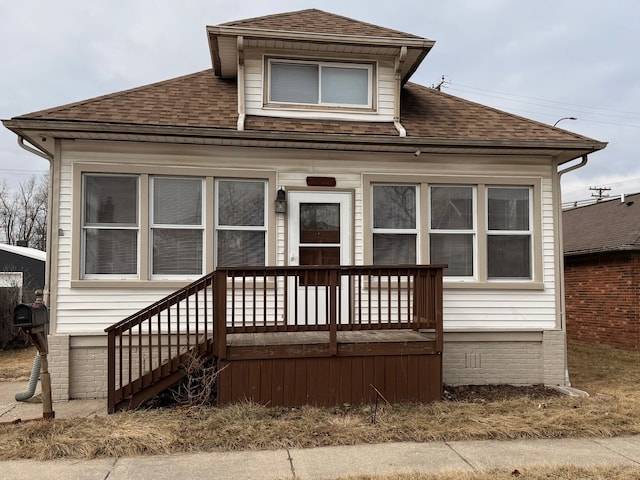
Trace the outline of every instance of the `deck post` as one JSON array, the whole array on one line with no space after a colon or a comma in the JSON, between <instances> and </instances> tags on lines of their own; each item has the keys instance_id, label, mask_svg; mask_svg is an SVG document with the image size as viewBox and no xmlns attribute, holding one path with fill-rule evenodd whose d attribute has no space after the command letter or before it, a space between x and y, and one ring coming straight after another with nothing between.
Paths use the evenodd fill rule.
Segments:
<instances>
[{"instance_id":1,"label":"deck post","mask_svg":"<svg viewBox=\"0 0 640 480\"><path fill-rule=\"evenodd\" d=\"M213 284L214 298L213 296L214 328L214 355L222 359L226 358L226 313L227 277L227 271L217 270L214 274Z\"/></svg>"},{"instance_id":2,"label":"deck post","mask_svg":"<svg viewBox=\"0 0 640 480\"><path fill-rule=\"evenodd\" d=\"M114 329L108 332L107 378L107 401L108 413L114 413L115 411L116 365L116 355L115 351L116 347L115 342L116 335Z\"/></svg>"},{"instance_id":3,"label":"deck post","mask_svg":"<svg viewBox=\"0 0 640 480\"><path fill-rule=\"evenodd\" d=\"M337 355L337 325L338 313L337 290L339 287L339 273L335 268L329 271L330 308L329 317L330 324L329 327L329 353L333 356Z\"/></svg>"}]
</instances>

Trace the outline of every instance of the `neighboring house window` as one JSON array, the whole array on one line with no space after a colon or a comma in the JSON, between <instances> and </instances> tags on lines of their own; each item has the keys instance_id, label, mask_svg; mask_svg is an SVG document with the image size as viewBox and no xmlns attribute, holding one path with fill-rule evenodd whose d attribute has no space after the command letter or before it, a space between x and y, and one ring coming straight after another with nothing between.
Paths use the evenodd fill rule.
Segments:
<instances>
[{"instance_id":1,"label":"neighboring house window","mask_svg":"<svg viewBox=\"0 0 640 480\"><path fill-rule=\"evenodd\" d=\"M152 276L180 275L190 276L201 275L203 271L203 242L204 234L203 211L203 180L198 178L187 178L153 177L151 181L151 199L150 238L152 249Z\"/></svg>"},{"instance_id":2,"label":"neighboring house window","mask_svg":"<svg viewBox=\"0 0 640 480\"><path fill-rule=\"evenodd\" d=\"M138 239L139 231L138 208L138 177L131 175L93 175L85 174L83 178L83 217L82 227L83 275L87 277L105 275L136 276L138 272Z\"/></svg>"},{"instance_id":3,"label":"neighboring house window","mask_svg":"<svg viewBox=\"0 0 640 480\"><path fill-rule=\"evenodd\" d=\"M474 264L476 245L475 198L475 188L470 186L431 186L430 191L430 263L435 264L445 264L449 266L444 270L444 275L452 277L474 277Z\"/></svg>"},{"instance_id":4,"label":"neighboring house window","mask_svg":"<svg viewBox=\"0 0 640 480\"><path fill-rule=\"evenodd\" d=\"M415 264L417 260L416 248L419 229L417 210L418 203L417 198L417 187L413 185L372 185L373 243L373 263L378 265Z\"/></svg>"},{"instance_id":5,"label":"neighboring house window","mask_svg":"<svg viewBox=\"0 0 640 480\"><path fill-rule=\"evenodd\" d=\"M263 181L239 180L217 180L216 185L217 194L216 225L216 265L221 266L265 266L266 250L266 193L267 183Z\"/></svg>"},{"instance_id":6,"label":"neighboring house window","mask_svg":"<svg viewBox=\"0 0 640 480\"><path fill-rule=\"evenodd\" d=\"M317 62L268 59L269 82L268 103L278 103L303 105L340 106L363 108L372 108L373 64Z\"/></svg>"},{"instance_id":7,"label":"neighboring house window","mask_svg":"<svg viewBox=\"0 0 640 480\"><path fill-rule=\"evenodd\" d=\"M531 188L523 187L487 187L487 251L488 279L530 279L532 275L532 255Z\"/></svg>"}]
</instances>

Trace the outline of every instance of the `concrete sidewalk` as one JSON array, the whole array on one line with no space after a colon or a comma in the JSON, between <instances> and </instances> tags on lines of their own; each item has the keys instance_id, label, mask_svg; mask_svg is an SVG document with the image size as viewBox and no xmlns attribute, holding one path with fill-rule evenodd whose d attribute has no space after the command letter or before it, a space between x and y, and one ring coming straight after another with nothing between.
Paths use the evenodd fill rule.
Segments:
<instances>
[{"instance_id":1,"label":"concrete sidewalk","mask_svg":"<svg viewBox=\"0 0 640 480\"><path fill-rule=\"evenodd\" d=\"M223 452L81 461L77 460L41 461L10 461L0 462L3 478L18 480L38 478L49 478L111 480L137 479L162 480L190 479L247 480L299 479L306 480L334 479L338 477L359 474L387 474L395 472L414 472L439 473L456 471L469 472L495 468L525 471L528 467L573 465L581 467L604 466L636 466L640 473L640 436L607 439L484 441L413 443L398 443L305 449L285 449L266 451Z\"/></svg>"},{"instance_id":2,"label":"concrete sidewalk","mask_svg":"<svg viewBox=\"0 0 640 480\"><path fill-rule=\"evenodd\" d=\"M640 473L640 435L606 439L575 439L406 443L397 443L303 449L284 449L265 451L221 452L94 460L61 460L42 462L29 460L0 462L0 477L17 480L38 478L115 480L126 479L174 480L183 478L233 480L243 479L258 480L291 479L301 480L328 479L357 474L387 474L395 472L417 472L434 473L455 471L466 472L496 468L502 469L521 470L534 466L551 466L572 465L583 467L606 465L617 466L625 465L637 467ZM0 423L42 418L42 404L35 400L27 402L15 402L15 393L26 391L28 382L0 382ZM75 400L54 403L56 418L87 417L106 414L106 400Z\"/></svg>"}]
</instances>

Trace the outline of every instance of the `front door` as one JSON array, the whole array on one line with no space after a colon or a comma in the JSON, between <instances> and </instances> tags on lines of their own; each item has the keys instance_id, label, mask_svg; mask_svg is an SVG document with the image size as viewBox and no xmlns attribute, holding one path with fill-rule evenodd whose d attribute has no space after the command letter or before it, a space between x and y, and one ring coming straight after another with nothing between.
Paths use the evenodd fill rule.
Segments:
<instances>
[{"instance_id":1,"label":"front door","mask_svg":"<svg viewBox=\"0 0 640 480\"><path fill-rule=\"evenodd\" d=\"M345 192L294 192L289 192L288 261L291 266L318 265L351 265L352 221L351 193ZM322 285L323 279L307 277L306 279L300 278L296 287L298 298L297 315L289 317L296 318L298 324L325 324L328 320L326 308L327 302L327 295L332 287L327 285ZM344 322L349 317L346 303L340 306L340 317ZM340 298L346 299L348 295L344 291ZM349 287L346 284L339 288L345 289Z\"/></svg>"}]
</instances>

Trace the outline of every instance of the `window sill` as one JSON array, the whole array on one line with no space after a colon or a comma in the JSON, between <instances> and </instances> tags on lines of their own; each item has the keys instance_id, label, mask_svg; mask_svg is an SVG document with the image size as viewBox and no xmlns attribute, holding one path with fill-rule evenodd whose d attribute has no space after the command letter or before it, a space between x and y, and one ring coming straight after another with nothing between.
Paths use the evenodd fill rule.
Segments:
<instances>
[{"instance_id":1,"label":"window sill","mask_svg":"<svg viewBox=\"0 0 640 480\"><path fill-rule=\"evenodd\" d=\"M538 290L543 291L545 287L543 282L527 281L518 282L518 281L483 282L463 282L447 281L446 278L443 282L443 289L465 289L498 290Z\"/></svg>"},{"instance_id":2,"label":"window sill","mask_svg":"<svg viewBox=\"0 0 640 480\"><path fill-rule=\"evenodd\" d=\"M148 280L126 279L115 279L111 280L103 279L87 279L85 280L72 280L70 283L72 288L145 288L178 289L184 287L197 279L173 280Z\"/></svg>"}]
</instances>

